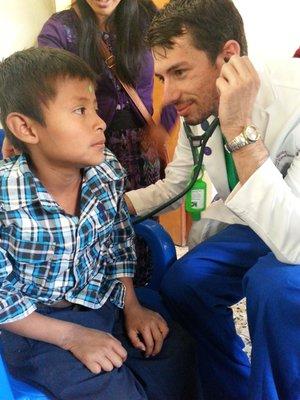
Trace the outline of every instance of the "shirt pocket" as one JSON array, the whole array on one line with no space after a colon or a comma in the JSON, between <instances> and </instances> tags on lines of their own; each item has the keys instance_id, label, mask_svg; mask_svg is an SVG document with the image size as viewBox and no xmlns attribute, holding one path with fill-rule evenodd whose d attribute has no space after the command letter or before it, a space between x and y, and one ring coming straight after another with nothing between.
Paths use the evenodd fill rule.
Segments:
<instances>
[{"instance_id":1,"label":"shirt pocket","mask_svg":"<svg viewBox=\"0 0 300 400\"><path fill-rule=\"evenodd\" d=\"M55 250L55 244L52 239L50 234L48 232L43 235L42 239L34 240L30 240L29 234L23 231L18 233L13 230L10 232L7 249L7 256L13 267L13 275L16 281L22 284L34 284L44 286L51 274L51 263L53 259Z\"/></svg>"}]
</instances>

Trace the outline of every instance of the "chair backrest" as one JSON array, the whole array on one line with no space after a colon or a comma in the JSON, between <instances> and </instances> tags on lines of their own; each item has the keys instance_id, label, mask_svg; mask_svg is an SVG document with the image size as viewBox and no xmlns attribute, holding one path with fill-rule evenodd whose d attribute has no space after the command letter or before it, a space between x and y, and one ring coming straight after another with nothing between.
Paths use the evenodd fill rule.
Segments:
<instances>
[{"instance_id":1,"label":"chair backrest","mask_svg":"<svg viewBox=\"0 0 300 400\"><path fill-rule=\"evenodd\" d=\"M0 161L2 158L2 152L1 148L2 150L2 145L4 138L4 130L2 129L0 129Z\"/></svg>"},{"instance_id":2,"label":"chair backrest","mask_svg":"<svg viewBox=\"0 0 300 400\"><path fill-rule=\"evenodd\" d=\"M166 272L169 267L176 261L176 252L174 243L171 237L168 233L160 224L155 221L151 220L146 220L142 222L135 225L134 226L135 233L140 237L144 239L148 246L150 250L151 259L153 267L153 270L149 286L151 289L158 290L163 276Z\"/></svg>"}]
</instances>

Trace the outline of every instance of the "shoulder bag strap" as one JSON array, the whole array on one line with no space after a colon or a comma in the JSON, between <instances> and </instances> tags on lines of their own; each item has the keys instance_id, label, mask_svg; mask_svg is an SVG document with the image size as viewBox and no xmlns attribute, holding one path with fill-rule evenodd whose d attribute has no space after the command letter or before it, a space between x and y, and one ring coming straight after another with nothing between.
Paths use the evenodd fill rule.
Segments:
<instances>
[{"instance_id":1,"label":"shoulder bag strap","mask_svg":"<svg viewBox=\"0 0 300 400\"><path fill-rule=\"evenodd\" d=\"M121 80L117 74L116 70L115 61L114 55L112 54L102 38L100 40L100 52L105 63L107 67L111 70L114 75L118 80L140 113L145 120L148 125L151 126L156 125L151 115L148 111L137 92L133 87L127 84Z\"/></svg>"}]
</instances>

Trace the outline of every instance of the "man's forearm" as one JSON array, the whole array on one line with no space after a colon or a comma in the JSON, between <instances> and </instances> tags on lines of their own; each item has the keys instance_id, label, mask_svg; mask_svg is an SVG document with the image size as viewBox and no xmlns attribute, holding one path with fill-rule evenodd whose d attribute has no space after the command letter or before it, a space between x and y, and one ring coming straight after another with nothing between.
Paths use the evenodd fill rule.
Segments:
<instances>
[{"instance_id":1,"label":"man's forearm","mask_svg":"<svg viewBox=\"0 0 300 400\"><path fill-rule=\"evenodd\" d=\"M32 314L20 320L13 322L0 325L1 328L24 337L46 342L56 345L62 348L66 348L68 343L71 341L74 334L74 328L79 327L78 325L64 321L59 320L42 315L34 311Z\"/></svg>"},{"instance_id":2,"label":"man's forearm","mask_svg":"<svg viewBox=\"0 0 300 400\"><path fill-rule=\"evenodd\" d=\"M136 211L133 205L133 204L128 196L125 193L124 198L124 199L128 208L130 215L136 215Z\"/></svg>"}]
</instances>

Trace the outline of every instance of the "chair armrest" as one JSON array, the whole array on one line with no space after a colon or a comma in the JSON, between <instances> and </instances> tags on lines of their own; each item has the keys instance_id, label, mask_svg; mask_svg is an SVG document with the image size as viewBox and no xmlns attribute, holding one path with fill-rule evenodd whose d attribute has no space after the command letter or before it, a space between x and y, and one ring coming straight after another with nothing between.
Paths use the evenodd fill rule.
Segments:
<instances>
[{"instance_id":1,"label":"chair armrest","mask_svg":"<svg viewBox=\"0 0 300 400\"><path fill-rule=\"evenodd\" d=\"M159 290L162 278L168 269L177 259L174 242L171 237L163 227L156 221L149 219L134 225L135 234L145 240L150 250L150 254L153 267L152 275L148 287L155 290Z\"/></svg>"}]
</instances>

